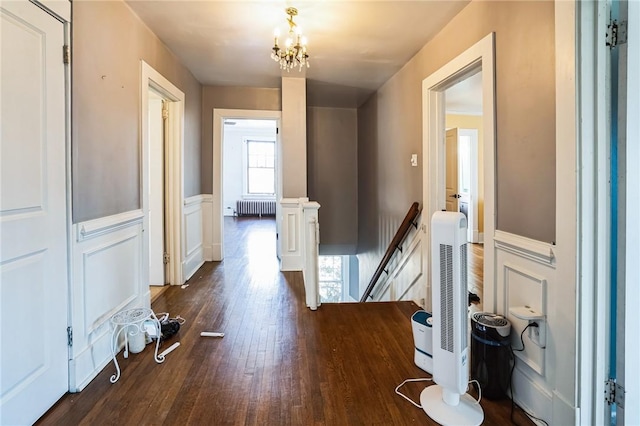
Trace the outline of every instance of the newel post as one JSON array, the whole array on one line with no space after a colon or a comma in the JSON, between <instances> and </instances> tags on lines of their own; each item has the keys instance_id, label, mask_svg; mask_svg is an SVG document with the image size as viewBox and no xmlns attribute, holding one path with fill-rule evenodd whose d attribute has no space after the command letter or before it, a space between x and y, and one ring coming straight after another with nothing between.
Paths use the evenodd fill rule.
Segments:
<instances>
[{"instance_id":1,"label":"newel post","mask_svg":"<svg viewBox=\"0 0 640 426\"><path fill-rule=\"evenodd\" d=\"M304 249L304 267L303 271L305 290L306 305L312 310L316 310L320 303L318 266L319 246L319 230L318 211L321 205L316 202L302 202L303 217Z\"/></svg>"}]
</instances>

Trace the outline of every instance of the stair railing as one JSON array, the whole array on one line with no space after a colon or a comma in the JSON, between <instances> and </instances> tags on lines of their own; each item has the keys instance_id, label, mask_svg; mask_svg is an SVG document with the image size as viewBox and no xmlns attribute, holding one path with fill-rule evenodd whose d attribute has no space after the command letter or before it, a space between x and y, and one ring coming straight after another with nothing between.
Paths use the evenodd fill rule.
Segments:
<instances>
[{"instance_id":1,"label":"stair railing","mask_svg":"<svg viewBox=\"0 0 640 426\"><path fill-rule=\"evenodd\" d=\"M420 214L421 210L418 202L414 202L411 206L400 226L388 247L373 276L359 302L366 302L369 297L371 297L371 293L383 272L388 274L388 272L385 268L393 256L396 250L402 251L402 244L407 235L407 234L412 225L417 229L416 217Z\"/></svg>"}]
</instances>

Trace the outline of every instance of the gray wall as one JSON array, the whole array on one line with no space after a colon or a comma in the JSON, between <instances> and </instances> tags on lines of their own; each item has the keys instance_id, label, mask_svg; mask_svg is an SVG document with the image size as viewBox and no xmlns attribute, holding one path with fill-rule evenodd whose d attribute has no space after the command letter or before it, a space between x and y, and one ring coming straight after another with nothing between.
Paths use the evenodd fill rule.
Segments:
<instances>
[{"instance_id":1,"label":"gray wall","mask_svg":"<svg viewBox=\"0 0 640 426\"><path fill-rule=\"evenodd\" d=\"M281 89L273 88L235 87L225 86L203 86L202 91L202 122L201 167L201 189L203 194L212 194L213 171L212 166L213 144L213 112L214 108L229 109L281 111Z\"/></svg>"},{"instance_id":2,"label":"gray wall","mask_svg":"<svg viewBox=\"0 0 640 426\"><path fill-rule=\"evenodd\" d=\"M355 254L358 228L357 153L357 109L310 107L307 110L307 179L309 198L320 203L319 217L320 227L320 254L334 255Z\"/></svg>"},{"instance_id":3,"label":"gray wall","mask_svg":"<svg viewBox=\"0 0 640 426\"><path fill-rule=\"evenodd\" d=\"M140 179L139 100L140 58L145 61L185 93L184 197L200 194L201 85L154 34L137 18L125 3L118 1L72 2L73 23L72 28L72 163L73 185L73 221L78 222L141 208Z\"/></svg>"},{"instance_id":4,"label":"gray wall","mask_svg":"<svg viewBox=\"0 0 640 426\"><path fill-rule=\"evenodd\" d=\"M416 169L409 166L410 153L422 154L422 80L434 72L492 31L496 33L496 90L497 168L496 173L497 229L546 242L555 240L555 72L554 49L554 2L490 2L472 2L455 17L432 41L427 44L395 75L380 88L358 111L358 131L359 253L361 282L369 280L382 254L412 202L422 200L422 163Z\"/></svg>"}]
</instances>

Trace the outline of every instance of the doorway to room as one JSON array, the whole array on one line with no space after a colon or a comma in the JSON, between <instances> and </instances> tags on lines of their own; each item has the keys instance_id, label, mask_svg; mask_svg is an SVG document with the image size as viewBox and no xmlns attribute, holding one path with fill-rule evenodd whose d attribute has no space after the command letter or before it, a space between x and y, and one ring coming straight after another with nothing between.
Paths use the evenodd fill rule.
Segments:
<instances>
[{"instance_id":1,"label":"doorway to room","mask_svg":"<svg viewBox=\"0 0 640 426\"><path fill-rule=\"evenodd\" d=\"M259 235L262 248L258 251L268 257L272 251L263 244L268 240L273 240L273 256L275 260L276 237L275 226L276 183L276 145L278 126L277 120L271 119L236 118L224 118L223 123L222 148L222 191L224 226L223 234L228 242L223 253L225 257L235 254L236 248L243 245L234 244L238 238L248 238L256 242ZM258 254L254 253L253 258Z\"/></svg>"},{"instance_id":2,"label":"doorway to room","mask_svg":"<svg viewBox=\"0 0 640 426\"><path fill-rule=\"evenodd\" d=\"M225 255L225 221L245 215L254 215L258 217L278 217L281 188L280 174L281 166L279 124L281 111L218 109L213 110L213 179L212 243L214 261L221 261ZM279 223L275 220L275 239L277 248L277 237L279 233Z\"/></svg>"},{"instance_id":3,"label":"doorway to room","mask_svg":"<svg viewBox=\"0 0 640 426\"><path fill-rule=\"evenodd\" d=\"M483 262L484 248L482 243L483 219L483 167L479 160L482 156L483 115L482 94L482 70L478 69L477 73L470 75L446 89L444 93L445 117L445 205L447 211L458 211L464 214L467 219L467 265L468 289L471 294L472 308L480 310L482 305L483 283Z\"/></svg>"},{"instance_id":4,"label":"doorway to room","mask_svg":"<svg viewBox=\"0 0 640 426\"><path fill-rule=\"evenodd\" d=\"M447 204L446 187L447 158L446 151L446 136L447 90L450 102L458 84L469 84L476 79L481 102L481 128L478 132L478 176L476 180L478 187L478 195L482 194L482 207L476 208L478 214L482 210L482 219L478 219L477 224L482 226L482 233L478 235L478 240L483 242L482 259L477 258L476 263L482 263L482 290L480 295L483 310L493 311L495 307L494 258L493 250L494 246L493 237L495 226L494 220L495 142L495 122L494 95L495 91L494 54L494 34L490 33L423 81L423 121L424 125L423 148L424 163L433 165L424 173L423 200L429 217L436 211L444 210ZM426 249L424 254L426 263L432 268L430 250ZM428 239L432 230L428 230Z\"/></svg>"},{"instance_id":5,"label":"doorway to room","mask_svg":"<svg viewBox=\"0 0 640 426\"><path fill-rule=\"evenodd\" d=\"M151 286L152 298L158 290L152 287L163 286L168 283L166 267L167 263L166 239L165 186L165 157L165 118L168 112L167 104L161 95L150 87L149 91L148 112L149 158L149 208L148 212L149 222L149 285Z\"/></svg>"},{"instance_id":6,"label":"doorway to room","mask_svg":"<svg viewBox=\"0 0 640 426\"><path fill-rule=\"evenodd\" d=\"M144 214L143 228L148 231L143 239L143 274L147 291L150 284L159 285L168 284L179 285L184 283L183 266L184 256L182 243L183 225L184 182L183 175L184 123L184 93L142 60L140 95L141 99L140 120L142 145L141 178L142 210ZM156 275L151 281L151 273Z\"/></svg>"}]
</instances>

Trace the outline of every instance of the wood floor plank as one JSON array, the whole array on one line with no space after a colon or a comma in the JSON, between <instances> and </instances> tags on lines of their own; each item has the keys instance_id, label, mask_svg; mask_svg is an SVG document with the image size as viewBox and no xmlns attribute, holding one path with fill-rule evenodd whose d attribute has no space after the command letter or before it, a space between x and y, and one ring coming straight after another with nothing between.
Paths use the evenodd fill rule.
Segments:
<instances>
[{"instance_id":1,"label":"wood floor plank","mask_svg":"<svg viewBox=\"0 0 640 426\"><path fill-rule=\"evenodd\" d=\"M155 312L169 312L172 317L179 315L187 320L176 335L161 345L164 349L177 340L182 344L160 364L154 363L151 344L140 354L133 354L126 360L119 355L123 375L115 385L108 381L115 368L110 363L80 394L67 394L38 421L42 425L77 424L160 425L435 425L424 413L394 393L394 388L406 378L429 376L413 364L413 345L410 317L418 308L413 302L324 304L316 311L306 309L302 277L299 272L279 272L275 252L275 222L271 219L228 219L225 226L226 256L223 262L208 262L189 280L186 289L174 285L161 293L151 306ZM510 402L482 400L487 425L509 424ZM416 401L427 383L406 385L402 390ZM218 331L226 333L223 338L200 337L200 331ZM516 417L518 425L533 424L517 409Z\"/></svg>"}]
</instances>

